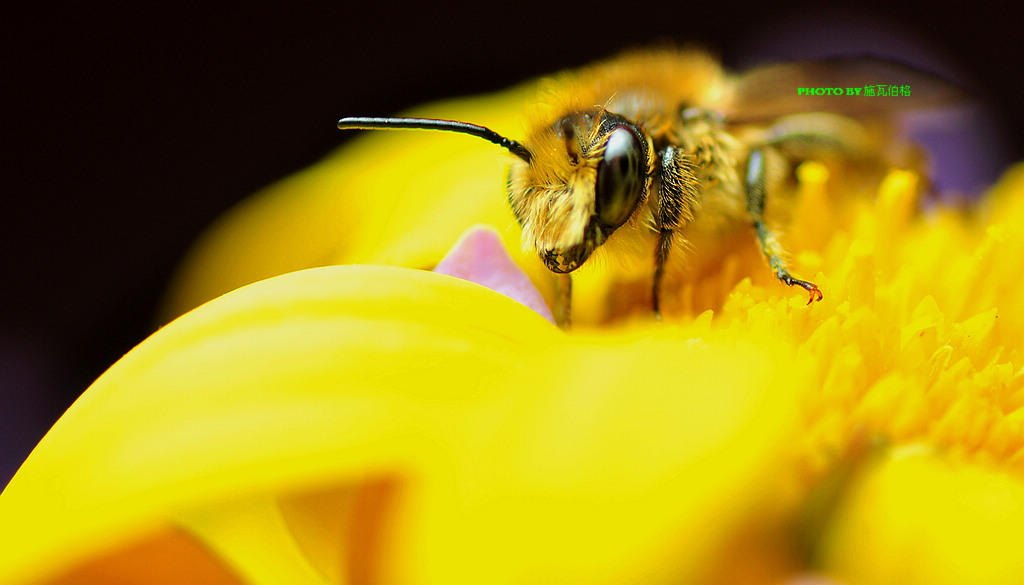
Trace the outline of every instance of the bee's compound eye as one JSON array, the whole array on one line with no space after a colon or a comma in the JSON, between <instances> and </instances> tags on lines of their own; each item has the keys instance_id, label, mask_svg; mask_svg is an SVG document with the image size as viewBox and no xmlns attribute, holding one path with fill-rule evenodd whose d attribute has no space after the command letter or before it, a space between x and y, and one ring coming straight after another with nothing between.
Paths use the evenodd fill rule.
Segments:
<instances>
[{"instance_id":1,"label":"bee's compound eye","mask_svg":"<svg viewBox=\"0 0 1024 585\"><path fill-rule=\"evenodd\" d=\"M632 214L640 198L643 187L645 171L642 167L643 151L640 140L635 131L626 126L619 126L610 132L604 152L603 158L598 168L596 190L596 211L601 221L613 228L621 226Z\"/></svg>"}]
</instances>

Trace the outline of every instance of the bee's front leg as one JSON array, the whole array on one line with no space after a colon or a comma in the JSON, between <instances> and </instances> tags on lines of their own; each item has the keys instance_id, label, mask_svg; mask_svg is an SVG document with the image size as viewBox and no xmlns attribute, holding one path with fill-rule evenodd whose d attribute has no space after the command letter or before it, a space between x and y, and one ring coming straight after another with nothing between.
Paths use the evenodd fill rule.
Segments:
<instances>
[{"instance_id":1,"label":"bee's front leg","mask_svg":"<svg viewBox=\"0 0 1024 585\"><path fill-rule=\"evenodd\" d=\"M652 294L653 309L655 316L659 319L661 318L660 307L660 292L661 282L663 278L664 269L672 244L672 240L674 232L671 230L661 229L659 232L658 246L656 252L655 270L653 275Z\"/></svg>"},{"instance_id":2,"label":"bee's front leg","mask_svg":"<svg viewBox=\"0 0 1024 585\"><path fill-rule=\"evenodd\" d=\"M692 208L697 195L697 181L693 171L693 164L689 155L679 147L668 146L660 154L661 170L657 196L658 200L657 225L659 230L657 248L655 254L655 268L652 287L653 310L656 316L660 318L660 291L666 263L673 244L674 233L686 222L691 221L693 216Z\"/></svg>"},{"instance_id":3,"label":"bee's front leg","mask_svg":"<svg viewBox=\"0 0 1024 585\"><path fill-rule=\"evenodd\" d=\"M755 229L759 244L772 270L780 281L790 286L800 286L809 292L808 304L814 301L819 301L824 297L818 287L811 282L798 279L792 276L784 259L785 252L773 232L766 225L763 217L766 194L766 173L763 149L757 148L751 151L747 167L746 180L746 191L748 211Z\"/></svg>"},{"instance_id":4,"label":"bee's front leg","mask_svg":"<svg viewBox=\"0 0 1024 585\"><path fill-rule=\"evenodd\" d=\"M555 274L556 280L556 287L557 297L556 302L555 321L557 325L564 329L569 329L571 325L572 278L570 273L562 273L560 274Z\"/></svg>"}]
</instances>

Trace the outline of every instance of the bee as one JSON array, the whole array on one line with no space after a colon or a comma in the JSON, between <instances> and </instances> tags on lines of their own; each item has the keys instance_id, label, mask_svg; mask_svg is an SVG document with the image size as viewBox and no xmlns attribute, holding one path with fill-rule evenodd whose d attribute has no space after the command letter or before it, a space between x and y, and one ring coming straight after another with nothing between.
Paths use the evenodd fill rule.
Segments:
<instances>
[{"instance_id":1,"label":"bee","mask_svg":"<svg viewBox=\"0 0 1024 585\"><path fill-rule=\"evenodd\" d=\"M662 286L669 257L687 249L687 233L713 230L712 225L749 223L772 274L784 284L806 290L809 304L824 298L817 284L794 275L774 229L765 221L765 204L770 195L772 159L804 160L823 150L852 154L866 147L853 119L886 111L953 102L955 87L935 76L895 62L866 58L768 65L737 76L727 74L716 60L700 50L658 49L628 53L612 60L552 78L540 89L524 139L509 139L485 127L459 121L434 119L346 117L338 121L338 129L423 129L463 133L495 143L513 155L507 179L507 199L522 230L523 247L535 250L548 270L560 276L562 322L568 322L572 283L570 275L586 263L599 247L628 254L638 240L651 243L644 253L651 264L651 309L660 317ZM834 91L882 82L913 88L913 98L836 96ZM830 88L824 92L801 88Z\"/></svg>"}]
</instances>

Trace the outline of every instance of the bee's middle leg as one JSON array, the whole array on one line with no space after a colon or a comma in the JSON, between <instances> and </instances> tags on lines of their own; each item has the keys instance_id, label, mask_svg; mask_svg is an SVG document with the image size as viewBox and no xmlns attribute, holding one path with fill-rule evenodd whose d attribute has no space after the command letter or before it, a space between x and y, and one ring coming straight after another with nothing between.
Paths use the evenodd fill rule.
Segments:
<instances>
[{"instance_id":1,"label":"bee's middle leg","mask_svg":"<svg viewBox=\"0 0 1024 585\"><path fill-rule=\"evenodd\" d=\"M766 172L763 150L758 148L751 151L746 173L746 188L748 211L754 226L760 247L776 277L782 282L790 286L800 286L809 292L808 304L822 299L823 295L819 288L813 283L793 277L784 259L785 253L775 235L767 226L763 217L766 194Z\"/></svg>"}]
</instances>

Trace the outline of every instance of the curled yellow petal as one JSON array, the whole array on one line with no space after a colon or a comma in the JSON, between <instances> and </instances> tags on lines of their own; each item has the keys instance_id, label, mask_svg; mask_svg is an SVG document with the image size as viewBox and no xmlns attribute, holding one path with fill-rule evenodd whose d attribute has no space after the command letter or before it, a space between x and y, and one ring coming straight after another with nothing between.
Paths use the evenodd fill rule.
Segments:
<instances>
[{"instance_id":1,"label":"curled yellow petal","mask_svg":"<svg viewBox=\"0 0 1024 585\"><path fill-rule=\"evenodd\" d=\"M214 494L284 481L297 482L335 467L330 454L347 442L359 441L347 471L401 457L394 452L396 441L417 435L417 425L405 423L411 405L371 425L372 413L384 408L389 397L379 395L380 389L424 387L426 401L444 402L451 409L473 398L476 379L489 375L499 364L516 363L517 351L535 352L534 345L560 333L547 321L510 299L459 279L415 271L353 267L300 273L235 292L170 325L139 346L95 382L42 441L3 494L3 523L11 529L3 561L21 563L49 556L44 548L64 543L72 559L104 541L95 531L118 533L123 524ZM353 397L361 393L373 396L364 400Z\"/></svg>"},{"instance_id":2,"label":"curled yellow petal","mask_svg":"<svg viewBox=\"0 0 1024 585\"><path fill-rule=\"evenodd\" d=\"M789 486L774 467L786 455L796 413L794 393L776 367L788 346L721 340L685 341L673 331L651 330L632 336L567 336L533 311L484 287L443 275L386 267L333 267L297 272L239 289L191 312L146 340L105 373L57 423L0 497L0 522L6 528L0 570L6 584L37 584L72 575L95 578L99 558L131 559L132 551L178 543L166 534L185 534L189 549L216 566L214 582L280 583L426 583L619 582L631 576L664 583L695 578L711 571L749 512L765 506Z\"/></svg>"}]
</instances>

